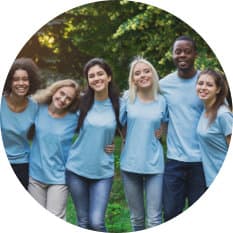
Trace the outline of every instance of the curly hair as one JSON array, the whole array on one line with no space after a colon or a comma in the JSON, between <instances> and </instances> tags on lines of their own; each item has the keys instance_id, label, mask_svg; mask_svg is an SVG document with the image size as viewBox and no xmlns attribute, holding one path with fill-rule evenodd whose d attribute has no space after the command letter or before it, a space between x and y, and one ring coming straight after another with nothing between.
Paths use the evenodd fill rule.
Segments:
<instances>
[{"instance_id":1,"label":"curly hair","mask_svg":"<svg viewBox=\"0 0 233 233\"><path fill-rule=\"evenodd\" d=\"M39 69L35 62L30 58L26 58L22 57L15 60L8 73L3 90L3 94L6 95L10 94L12 90L11 91L13 78L16 70L20 70L21 69L26 71L28 75L30 85L29 90L27 94L27 96L35 93L40 87L41 82L40 80Z\"/></svg>"}]
</instances>

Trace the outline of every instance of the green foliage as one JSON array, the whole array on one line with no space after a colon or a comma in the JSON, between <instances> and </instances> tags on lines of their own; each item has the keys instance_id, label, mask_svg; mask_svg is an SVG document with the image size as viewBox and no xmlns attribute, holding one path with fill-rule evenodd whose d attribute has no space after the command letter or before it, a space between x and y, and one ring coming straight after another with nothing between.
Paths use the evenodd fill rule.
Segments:
<instances>
[{"instance_id":1,"label":"green foliage","mask_svg":"<svg viewBox=\"0 0 233 233\"><path fill-rule=\"evenodd\" d=\"M103 57L110 63L113 69L116 80L121 90L127 88L128 65L134 56L141 55L150 60L157 70L161 78L175 69L171 57L171 49L174 39L183 34L191 36L197 42L199 57L196 63L197 68L214 67L221 70L221 67L213 52L202 38L191 28L185 23L173 15L156 7L137 2L125 0L119 1L106 1L96 2L72 9L57 17L42 27L28 42L21 51L18 56L28 56L34 58L42 69L46 69L57 74L63 73L66 76L79 80L80 84L84 86L85 82L82 76L82 69L87 60L93 57ZM45 72L45 80L50 77Z\"/></svg>"}]
</instances>

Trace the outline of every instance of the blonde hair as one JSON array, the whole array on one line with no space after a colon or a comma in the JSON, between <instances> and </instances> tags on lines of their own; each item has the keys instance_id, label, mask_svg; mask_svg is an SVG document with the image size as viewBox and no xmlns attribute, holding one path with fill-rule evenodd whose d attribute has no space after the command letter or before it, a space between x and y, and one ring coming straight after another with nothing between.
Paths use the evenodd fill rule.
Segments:
<instances>
[{"instance_id":1,"label":"blonde hair","mask_svg":"<svg viewBox=\"0 0 233 233\"><path fill-rule=\"evenodd\" d=\"M51 103L53 95L55 94L57 90L61 88L66 86L71 87L73 87L75 90L76 95L71 104L69 105L68 110L68 111L73 112L77 111L80 101L80 90L79 86L76 81L75 81L71 79L63 79L65 80L60 80L53 83L49 86L47 88L38 90L32 97L37 103L42 104L47 104L49 105Z\"/></svg>"},{"instance_id":2,"label":"blonde hair","mask_svg":"<svg viewBox=\"0 0 233 233\"><path fill-rule=\"evenodd\" d=\"M129 98L129 102L132 103L135 101L137 91L137 87L133 81L133 74L136 64L141 63L147 64L151 69L152 73L152 78L153 82L152 86L152 90L154 97L155 101L160 90L159 85L159 77L157 72L153 65L148 61L142 57L140 56L138 56L134 58L130 65L130 70L128 80L129 90L128 94Z\"/></svg>"}]
</instances>

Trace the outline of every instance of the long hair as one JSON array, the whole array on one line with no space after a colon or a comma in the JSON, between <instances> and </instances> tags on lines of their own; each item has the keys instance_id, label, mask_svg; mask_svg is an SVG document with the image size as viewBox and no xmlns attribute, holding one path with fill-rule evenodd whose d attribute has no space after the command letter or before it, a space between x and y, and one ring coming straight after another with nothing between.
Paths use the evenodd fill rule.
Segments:
<instances>
[{"instance_id":1,"label":"long hair","mask_svg":"<svg viewBox=\"0 0 233 233\"><path fill-rule=\"evenodd\" d=\"M101 58L94 58L90 60L89 60L84 67L84 68L83 72L86 79L88 78L88 72L90 68L96 65L100 67L105 71L108 76L111 76L111 80L108 85L108 94L113 107L118 128L122 128L121 127L119 119L119 111L120 107L119 98L119 92L113 80L113 76L112 71L109 65ZM78 122L78 128L77 126L78 131L82 128L84 120L88 112L91 108L94 102L94 90L88 85L87 89L85 93L81 98L80 107L80 114Z\"/></svg>"},{"instance_id":2,"label":"long hair","mask_svg":"<svg viewBox=\"0 0 233 233\"><path fill-rule=\"evenodd\" d=\"M154 97L155 101L159 92L159 77L157 72L153 65L148 61L142 57L138 56L134 58L130 65L129 78L128 76L129 94L129 102L132 103L135 101L137 91L137 87L133 81L134 71L136 64L141 63L147 64L150 68L152 72L152 78L153 82L152 86L152 90Z\"/></svg>"},{"instance_id":3,"label":"long hair","mask_svg":"<svg viewBox=\"0 0 233 233\"><path fill-rule=\"evenodd\" d=\"M11 93L12 83L13 78L15 71L21 69L26 71L28 75L30 85L29 88L27 95L30 95L35 93L38 88L39 90L41 82L40 81L39 68L31 58L26 58L22 57L15 60L8 73L5 84L3 90L3 94L8 95Z\"/></svg>"},{"instance_id":4,"label":"long hair","mask_svg":"<svg viewBox=\"0 0 233 233\"><path fill-rule=\"evenodd\" d=\"M223 73L216 71L212 69L208 69L201 71L198 77L197 81L198 81L201 75L205 75L206 74L211 76L214 80L216 87L219 88L220 92L216 94L216 99L212 106L211 105L210 112L209 121L209 125L216 119L217 113L218 110L221 105L226 105L226 98L229 92L229 90L226 79ZM229 105L227 106L230 108L231 108Z\"/></svg>"},{"instance_id":5,"label":"long hair","mask_svg":"<svg viewBox=\"0 0 233 233\"><path fill-rule=\"evenodd\" d=\"M45 104L49 105L52 101L52 98L58 89L68 86L69 87L73 87L75 90L75 97L72 101L70 105L68 106L67 111L72 112L76 112L79 106L80 102L80 91L79 86L74 80L70 79L66 79L64 80L60 80L55 82L46 88L44 89L38 90L32 97L34 100L40 104Z\"/></svg>"}]
</instances>

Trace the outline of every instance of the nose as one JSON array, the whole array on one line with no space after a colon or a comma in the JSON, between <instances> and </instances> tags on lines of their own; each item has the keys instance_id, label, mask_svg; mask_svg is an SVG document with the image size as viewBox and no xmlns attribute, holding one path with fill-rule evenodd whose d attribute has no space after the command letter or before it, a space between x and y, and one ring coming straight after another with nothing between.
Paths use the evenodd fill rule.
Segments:
<instances>
[{"instance_id":1,"label":"nose","mask_svg":"<svg viewBox=\"0 0 233 233\"><path fill-rule=\"evenodd\" d=\"M62 96L61 99L62 102L65 102L66 98L66 96Z\"/></svg>"},{"instance_id":2,"label":"nose","mask_svg":"<svg viewBox=\"0 0 233 233\"><path fill-rule=\"evenodd\" d=\"M18 83L21 85L25 84L23 83L25 82L21 79L19 79Z\"/></svg>"},{"instance_id":3,"label":"nose","mask_svg":"<svg viewBox=\"0 0 233 233\"><path fill-rule=\"evenodd\" d=\"M185 57L186 56L186 52L184 51L180 51L182 52L178 55L181 57Z\"/></svg>"},{"instance_id":4,"label":"nose","mask_svg":"<svg viewBox=\"0 0 233 233\"><path fill-rule=\"evenodd\" d=\"M144 78L146 75L146 73L144 71L140 73L140 78Z\"/></svg>"},{"instance_id":5,"label":"nose","mask_svg":"<svg viewBox=\"0 0 233 233\"><path fill-rule=\"evenodd\" d=\"M95 75L93 79L94 81L98 81L99 79L98 75Z\"/></svg>"},{"instance_id":6,"label":"nose","mask_svg":"<svg viewBox=\"0 0 233 233\"><path fill-rule=\"evenodd\" d=\"M204 84L200 86L200 89L203 89L201 90L206 89L207 85L206 87L206 84Z\"/></svg>"}]
</instances>

